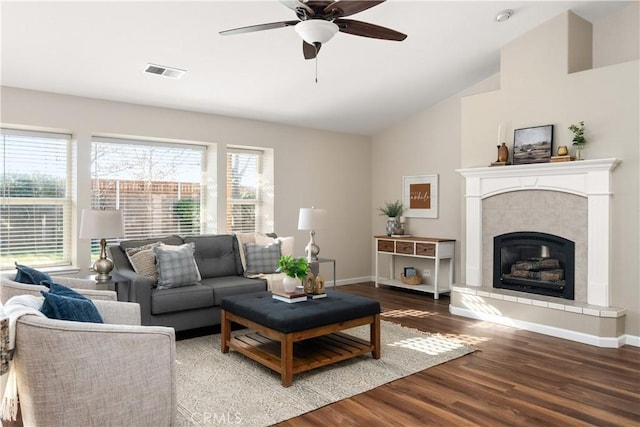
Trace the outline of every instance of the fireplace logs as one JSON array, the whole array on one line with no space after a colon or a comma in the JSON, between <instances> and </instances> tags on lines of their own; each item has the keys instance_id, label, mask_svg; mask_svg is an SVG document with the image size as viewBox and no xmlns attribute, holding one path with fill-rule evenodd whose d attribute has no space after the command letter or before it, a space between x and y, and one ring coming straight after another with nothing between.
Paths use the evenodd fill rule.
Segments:
<instances>
[{"instance_id":1,"label":"fireplace logs","mask_svg":"<svg viewBox=\"0 0 640 427\"><path fill-rule=\"evenodd\" d=\"M535 232L515 232L494 237L494 287L510 289L516 291L573 299L574 295L574 243L558 236Z\"/></svg>"}]
</instances>

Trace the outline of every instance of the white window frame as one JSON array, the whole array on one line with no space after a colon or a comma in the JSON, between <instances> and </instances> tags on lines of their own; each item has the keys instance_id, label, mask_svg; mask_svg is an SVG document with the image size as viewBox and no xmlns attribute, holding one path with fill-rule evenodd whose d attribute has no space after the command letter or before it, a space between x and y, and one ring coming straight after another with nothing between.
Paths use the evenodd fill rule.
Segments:
<instances>
[{"instance_id":1,"label":"white window frame","mask_svg":"<svg viewBox=\"0 0 640 427\"><path fill-rule=\"evenodd\" d=\"M3 205L25 205L40 206L51 205L62 206L63 212L62 255L61 260L56 262L44 262L38 261L35 257L32 261L25 257L23 263L36 267L51 267L70 266L72 263L72 238L71 240L72 226L71 222L73 201L72 194L73 182L72 167L73 163L72 154L72 134L62 133L13 129L7 128L1 128L2 139L6 135L62 140L66 140L66 168L65 197L56 198L46 197L7 197L0 191L0 200ZM13 267L13 260L5 259L4 254L0 266L0 270ZM2 174L6 169L2 164ZM2 158L7 161L3 154Z\"/></svg>"}]
</instances>

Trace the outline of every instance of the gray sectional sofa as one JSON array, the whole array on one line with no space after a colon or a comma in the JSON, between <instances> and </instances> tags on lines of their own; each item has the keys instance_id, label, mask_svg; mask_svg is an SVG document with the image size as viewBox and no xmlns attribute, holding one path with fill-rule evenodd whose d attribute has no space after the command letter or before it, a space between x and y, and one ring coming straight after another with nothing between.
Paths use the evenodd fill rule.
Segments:
<instances>
[{"instance_id":1,"label":"gray sectional sofa","mask_svg":"<svg viewBox=\"0 0 640 427\"><path fill-rule=\"evenodd\" d=\"M220 303L225 296L256 292L268 290L266 279L245 277L236 236L232 234L219 234L182 237L175 235L159 238L152 238L140 240L126 240L117 245L110 245L107 250L114 264L114 271L132 281L129 290L128 301L140 304L142 325L154 325L169 326L179 331L220 324ZM157 245L159 243L175 246L194 243L194 256L201 278L198 283L162 289L154 278L136 273L127 254L126 249L140 248L150 245Z\"/></svg>"}]
</instances>

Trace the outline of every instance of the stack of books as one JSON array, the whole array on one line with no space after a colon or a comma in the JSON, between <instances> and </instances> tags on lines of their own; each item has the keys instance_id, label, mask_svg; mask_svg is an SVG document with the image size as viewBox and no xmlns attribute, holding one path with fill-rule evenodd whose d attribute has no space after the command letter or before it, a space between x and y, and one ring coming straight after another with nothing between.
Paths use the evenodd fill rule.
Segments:
<instances>
[{"instance_id":1,"label":"stack of books","mask_svg":"<svg viewBox=\"0 0 640 427\"><path fill-rule=\"evenodd\" d=\"M307 301L307 294L303 292L296 291L289 293L282 291L273 290L272 293L272 298L281 301L288 303L295 303L300 302Z\"/></svg>"},{"instance_id":2,"label":"stack of books","mask_svg":"<svg viewBox=\"0 0 640 427\"><path fill-rule=\"evenodd\" d=\"M562 156L552 156L550 160L552 162L563 162L574 161L575 159L575 157L568 155L564 155Z\"/></svg>"}]
</instances>

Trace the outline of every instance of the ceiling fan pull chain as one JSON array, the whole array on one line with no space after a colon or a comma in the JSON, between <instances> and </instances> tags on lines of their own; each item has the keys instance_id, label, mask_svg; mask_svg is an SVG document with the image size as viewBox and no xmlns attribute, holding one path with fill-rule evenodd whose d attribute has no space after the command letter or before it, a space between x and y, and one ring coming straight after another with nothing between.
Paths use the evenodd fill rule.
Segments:
<instances>
[{"instance_id":1,"label":"ceiling fan pull chain","mask_svg":"<svg viewBox=\"0 0 640 427\"><path fill-rule=\"evenodd\" d=\"M318 49L319 43L314 43L315 51L315 82L317 85L318 79Z\"/></svg>"}]
</instances>

